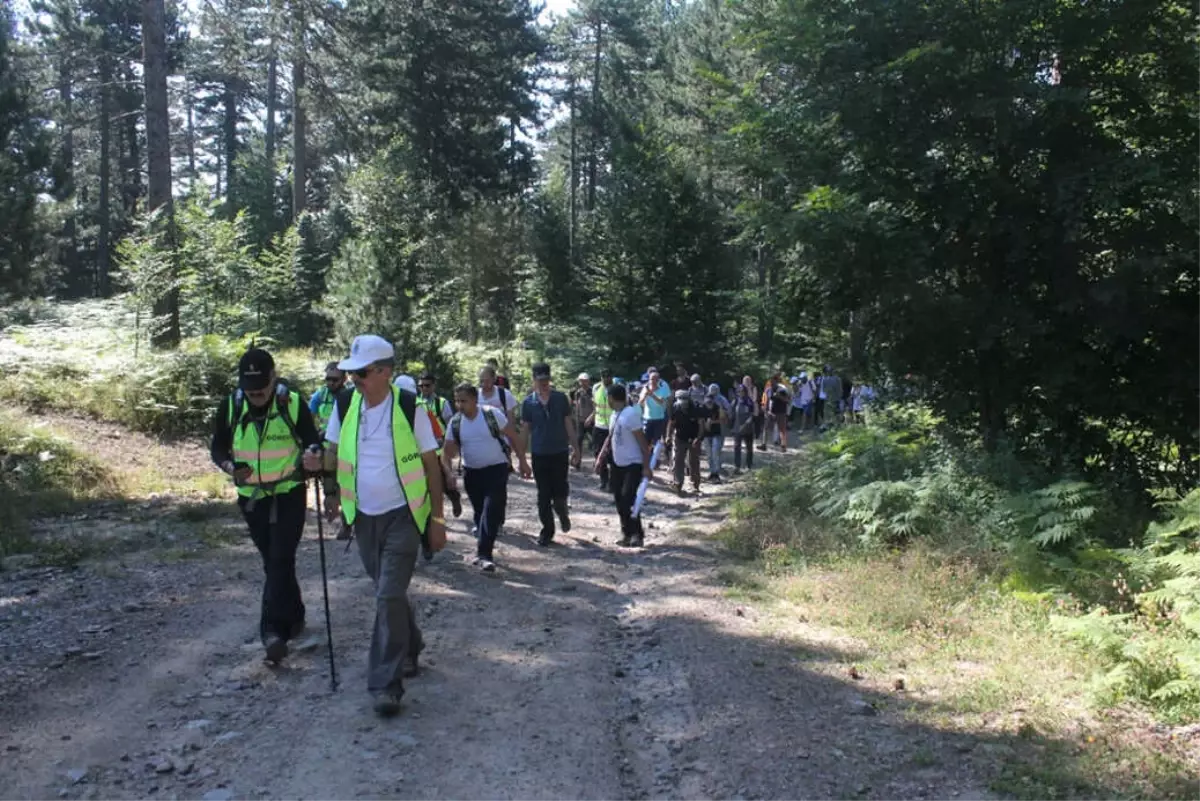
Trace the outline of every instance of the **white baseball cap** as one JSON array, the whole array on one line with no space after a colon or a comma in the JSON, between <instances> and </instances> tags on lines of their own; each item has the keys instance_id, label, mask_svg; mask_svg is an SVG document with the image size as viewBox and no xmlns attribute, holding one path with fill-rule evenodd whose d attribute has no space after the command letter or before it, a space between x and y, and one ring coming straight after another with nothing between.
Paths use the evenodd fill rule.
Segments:
<instances>
[{"instance_id":1,"label":"white baseball cap","mask_svg":"<svg viewBox=\"0 0 1200 801\"><path fill-rule=\"evenodd\" d=\"M406 375L399 375L393 382L396 387L407 391L416 394L418 390L416 382L412 376Z\"/></svg>"},{"instance_id":2,"label":"white baseball cap","mask_svg":"<svg viewBox=\"0 0 1200 801\"><path fill-rule=\"evenodd\" d=\"M338 363L338 369L350 371L360 370L374 363L395 358L395 352L391 343L376 335L365 334L355 337L352 343L349 357Z\"/></svg>"},{"instance_id":3,"label":"white baseball cap","mask_svg":"<svg viewBox=\"0 0 1200 801\"><path fill-rule=\"evenodd\" d=\"M580 373L577 380L582 381L586 380L591 381L590 375L586 372L582 372L584 373Z\"/></svg>"}]
</instances>

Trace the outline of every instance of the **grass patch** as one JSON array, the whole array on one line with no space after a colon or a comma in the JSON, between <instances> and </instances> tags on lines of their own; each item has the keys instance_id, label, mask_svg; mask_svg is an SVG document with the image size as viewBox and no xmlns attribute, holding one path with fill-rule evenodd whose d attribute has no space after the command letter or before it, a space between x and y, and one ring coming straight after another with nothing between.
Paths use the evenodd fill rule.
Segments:
<instances>
[{"instance_id":1,"label":"grass patch","mask_svg":"<svg viewBox=\"0 0 1200 801\"><path fill-rule=\"evenodd\" d=\"M35 515L45 516L64 513L84 502L122 495L122 486L117 476L66 440L53 434L43 426L32 425L22 415L0 411L0 484L6 501L0 507L0 556L31 551L35 547L29 531L29 519Z\"/></svg>"}]
</instances>

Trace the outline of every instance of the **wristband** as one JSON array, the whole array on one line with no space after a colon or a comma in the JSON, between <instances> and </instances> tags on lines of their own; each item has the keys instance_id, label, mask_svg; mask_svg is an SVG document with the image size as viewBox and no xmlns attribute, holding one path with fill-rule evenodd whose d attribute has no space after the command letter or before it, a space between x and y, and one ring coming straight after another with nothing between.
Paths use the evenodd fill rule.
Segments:
<instances>
[{"instance_id":1,"label":"wristband","mask_svg":"<svg viewBox=\"0 0 1200 801\"><path fill-rule=\"evenodd\" d=\"M440 524L445 525L445 517L431 517L432 521Z\"/></svg>"}]
</instances>

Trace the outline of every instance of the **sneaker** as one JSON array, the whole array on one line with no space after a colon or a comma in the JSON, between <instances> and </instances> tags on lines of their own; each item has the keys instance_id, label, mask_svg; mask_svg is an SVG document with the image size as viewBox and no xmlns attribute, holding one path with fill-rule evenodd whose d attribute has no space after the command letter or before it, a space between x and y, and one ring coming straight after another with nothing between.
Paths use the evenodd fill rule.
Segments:
<instances>
[{"instance_id":1,"label":"sneaker","mask_svg":"<svg viewBox=\"0 0 1200 801\"><path fill-rule=\"evenodd\" d=\"M264 642L266 660L278 664L288 655L288 646L286 641L281 637L277 635L269 635Z\"/></svg>"},{"instance_id":2,"label":"sneaker","mask_svg":"<svg viewBox=\"0 0 1200 801\"><path fill-rule=\"evenodd\" d=\"M568 514L562 514L559 519L561 528L564 533L568 533L571 529L571 522L570 518Z\"/></svg>"},{"instance_id":3,"label":"sneaker","mask_svg":"<svg viewBox=\"0 0 1200 801\"><path fill-rule=\"evenodd\" d=\"M485 558L480 558L478 561L478 566L482 573L494 573L496 569L494 562Z\"/></svg>"},{"instance_id":4,"label":"sneaker","mask_svg":"<svg viewBox=\"0 0 1200 801\"><path fill-rule=\"evenodd\" d=\"M479 538L478 526L472 526L471 533L474 539L478 540Z\"/></svg>"},{"instance_id":5,"label":"sneaker","mask_svg":"<svg viewBox=\"0 0 1200 801\"><path fill-rule=\"evenodd\" d=\"M644 547L644 536L637 536L630 539L630 546L634 548L640 548Z\"/></svg>"},{"instance_id":6,"label":"sneaker","mask_svg":"<svg viewBox=\"0 0 1200 801\"><path fill-rule=\"evenodd\" d=\"M401 701L403 694L403 689L388 690L377 692L374 695L374 711L381 717L393 717L400 713L401 709Z\"/></svg>"},{"instance_id":7,"label":"sneaker","mask_svg":"<svg viewBox=\"0 0 1200 801\"><path fill-rule=\"evenodd\" d=\"M631 538L628 536L623 536L619 541L618 539L617 544L622 547L629 547L631 544Z\"/></svg>"},{"instance_id":8,"label":"sneaker","mask_svg":"<svg viewBox=\"0 0 1200 801\"><path fill-rule=\"evenodd\" d=\"M553 534L548 534L544 532L539 535L537 540L537 544L544 547L550 545L553 540Z\"/></svg>"}]
</instances>

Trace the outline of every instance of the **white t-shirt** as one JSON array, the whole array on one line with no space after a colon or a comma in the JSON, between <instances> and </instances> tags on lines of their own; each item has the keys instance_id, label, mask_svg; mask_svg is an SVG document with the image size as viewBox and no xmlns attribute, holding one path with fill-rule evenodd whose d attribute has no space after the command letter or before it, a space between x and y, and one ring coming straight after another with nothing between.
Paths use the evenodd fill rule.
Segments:
<instances>
[{"instance_id":1,"label":"white t-shirt","mask_svg":"<svg viewBox=\"0 0 1200 801\"><path fill-rule=\"evenodd\" d=\"M634 431L641 431L643 427L641 410L635 406L627 406L613 416L610 423L610 435L612 439L611 451L614 463L618 466L623 467L642 463L642 449L634 435Z\"/></svg>"},{"instance_id":2,"label":"white t-shirt","mask_svg":"<svg viewBox=\"0 0 1200 801\"><path fill-rule=\"evenodd\" d=\"M358 433L358 455L356 473L356 490L359 512L370 515L380 515L406 506L407 502L398 476L391 430L391 399L368 409L364 398ZM436 451L438 446L428 414L419 409L415 415L413 429L420 454ZM341 423L338 413L331 416L325 435L326 440L335 444L339 442Z\"/></svg>"},{"instance_id":3,"label":"white t-shirt","mask_svg":"<svg viewBox=\"0 0 1200 801\"><path fill-rule=\"evenodd\" d=\"M800 385L798 396L801 406L812 403L814 396L812 381L810 380L805 382Z\"/></svg>"},{"instance_id":4,"label":"white t-shirt","mask_svg":"<svg viewBox=\"0 0 1200 801\"><path fill-rule=\"evenodd\" d=\"M513 417L512 411L517 407L517 400L512 391L508 389L504 389L504 403L502 404L499 396L501 388L497 386L493 386L492 392L487 395L481 386L478 391L478 401L480 405L487 405L502 411L506 417Z\"/></svg>"},{"instance_id":5,"label":"white t-shirt","mask_svg":"<svg viewBox=\"0 0 1200 801\"><path fill-rule=\"evenodd\" d=\"M498 440L492 435L483 412L483 406L478 408L474 419L468 418L465 413L461 415L461 420L459 434L461 441L459 445L464 468L477 469L500 464L508 465L508 460ZM498 429L502 430L507 424L507 418L502 411L493 407L488 407L494 416ZM453 434L449 434L447 438L452 438Z\"/></svg>"}]
</instances>

